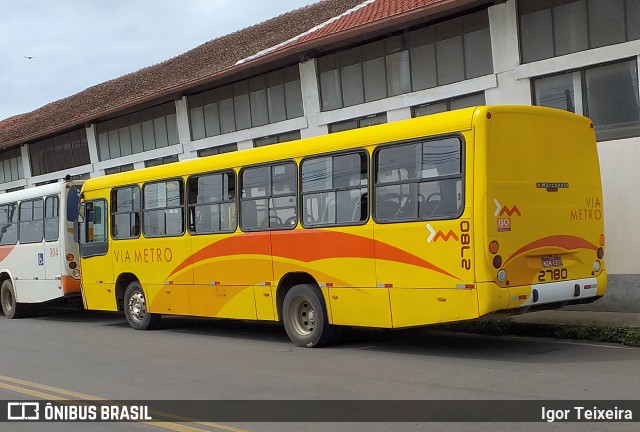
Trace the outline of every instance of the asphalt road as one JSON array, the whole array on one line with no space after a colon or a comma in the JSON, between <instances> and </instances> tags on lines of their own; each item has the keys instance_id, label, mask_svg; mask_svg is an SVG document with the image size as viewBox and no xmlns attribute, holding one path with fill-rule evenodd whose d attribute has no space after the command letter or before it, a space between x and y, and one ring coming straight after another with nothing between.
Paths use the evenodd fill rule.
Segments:
<instances>
[{"instance_id":1,"label":"asphalt road","mask_svg":"<svg viewBox=\"0 0 640 432\"><path fill-rule=\"evenodd\" d=\"M428 329L394 331L352 330L339 345L321 349L304 349L293 346L280 325L216 320L203 320L165 317L159 331L135 331L130 329L122 315L54 309L47 309L32 319L8 320L0 316L0 400L48 399L52 397L68 399L144 400L148 399L231 400L278 399L315 401L329 399L374 399L497 400L530 399L539 400L640 399L640 349L604 344L509 337L489 337L445 333ZM588 423L553 424L543 423L395 423L203 423L186 425L178 419L167 423L47 423L0 423L0 431L168 430L211 431L395 431L433 430L452 431L537 430L614 431L637 430L638 424Z\"/></svg>"}]
</instances>

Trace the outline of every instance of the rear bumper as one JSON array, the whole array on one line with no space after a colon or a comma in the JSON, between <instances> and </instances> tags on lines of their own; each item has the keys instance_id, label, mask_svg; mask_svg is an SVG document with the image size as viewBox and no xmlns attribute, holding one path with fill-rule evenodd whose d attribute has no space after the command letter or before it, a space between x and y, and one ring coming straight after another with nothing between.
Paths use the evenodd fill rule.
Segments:
<instances>
[{"instance_id":1,"label":"rear bumper","mask_svg":"<svg viewBox=\"0 0 640 432\"><path fill-rule=\"evenodd\" d=\"M585 303L603 296L606 292L607 282L607 273L603 271L598 275L594 277L538 284L526 285L504 288L492 282L478 283L478 303L480 316L499 311L529 308L535 309L539 306L549 306L554 305L561 306L574 303Z\"/></svg>"}]
</instances>

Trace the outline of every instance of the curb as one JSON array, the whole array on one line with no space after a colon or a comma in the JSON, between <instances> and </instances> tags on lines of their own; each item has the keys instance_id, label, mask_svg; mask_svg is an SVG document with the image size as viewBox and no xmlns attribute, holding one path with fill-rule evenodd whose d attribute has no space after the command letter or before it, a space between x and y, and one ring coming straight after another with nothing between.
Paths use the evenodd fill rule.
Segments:
<instances>
[{"instance_id":1,"label":"curb","mask_svg":"<svg viewBox=\"0 0 640 432\"><path fill-rule=\"evenodd\" d=\"M640 328L635 326L600 324L572 324L526 323L517 322L512 317L487 319L443 325L443 330L497 336L510 335L564 339L572 339L614 343L630 346L640 346Z\"/></svg>"}]
</instances>

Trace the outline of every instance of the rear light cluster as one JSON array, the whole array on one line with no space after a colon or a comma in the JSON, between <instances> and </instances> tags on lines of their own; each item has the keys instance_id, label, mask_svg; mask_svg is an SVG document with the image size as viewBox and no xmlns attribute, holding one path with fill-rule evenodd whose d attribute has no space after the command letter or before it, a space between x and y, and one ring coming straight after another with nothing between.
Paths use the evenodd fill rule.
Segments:
<instances>
[{"instance_id":1,"label":"rear light cluster","mask_svg":"<svg viewBox=\"0 0 640 432\"><path fill-rule=\"evenodd\" d=\"M496 240L492 240L489 245L489 251L493 256L492 264L495 269L498 270L497 275L497 280L501 283L508 283L506 270L501 269L503 262L502 257L498 253L500 248L499 244Z\"/></svg>"},{"instance_id":2,"label":"rear light cluster","mask_svg":"<svg viewBox=\"0 0 640 432\"><path fill-rule=\"evenodd\" d=\"M72 253L68 253L66 256L66 260L68 261L68 265L69 267L72 271L72 275L76 278L80 276L80 272L78 268L77 269L78 265L75 261L75 257Z\"/></svg>"},{"instance_id":3,"label":"rear light cluster","mask_svg":"<svg viewBox=\"0 0 640 432\"><path fill-rule=\"evenodd\" d=\"M597 259L598 260L594 261L593 268L593 273L595 276L595 274L600 272L602 268L602 263L599 261L602 260L604 256L605 236L604 234L601 234L599 238L599 243L600 247L598 248L596 253Z\"/></svg>"}]
</instances>

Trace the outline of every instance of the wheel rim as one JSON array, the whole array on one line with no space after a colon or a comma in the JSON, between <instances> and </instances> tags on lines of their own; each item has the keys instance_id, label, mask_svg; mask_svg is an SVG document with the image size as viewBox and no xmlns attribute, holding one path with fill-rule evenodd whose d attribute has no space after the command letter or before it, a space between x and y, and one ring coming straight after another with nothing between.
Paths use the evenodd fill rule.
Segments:
<instances>
[{"instance_id":1,"label":"wheel rim","mask_svg":"<svg viewBox=\"0 0 640 432\"><path fill-rule=\"evenodd\" d=\"M12 293L10 289L6 289L2 291L2 305L3 309L7 312L11 312L13 308L13 297Z\"/></svg>"},{"instance_id":2,"label":"wheel rim","mask_svg":"<svg viewBox=\"0 0 640 432\"><path fill-rule=\"evenodd\" d=\"M129 314L132 320L136 323L142 322L145 318L147 313L146 308L146 301L142 292L136 292L129 298L128 305Z\"/></svg>"},{"instance_id":3,"label":"wheel rim","mask_svg":"<svg viewBox=\"0 0 640 432\"><path fill-rule=\"evenodd\" d=\"M290 311L290 321L292 324L294 329L299 335L306 336L310 335L314 331L316 324L316 313L310 302L304 298L299 298L292 303Z\"/></svg>"}]
</instances>

